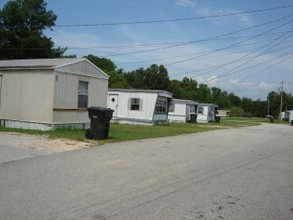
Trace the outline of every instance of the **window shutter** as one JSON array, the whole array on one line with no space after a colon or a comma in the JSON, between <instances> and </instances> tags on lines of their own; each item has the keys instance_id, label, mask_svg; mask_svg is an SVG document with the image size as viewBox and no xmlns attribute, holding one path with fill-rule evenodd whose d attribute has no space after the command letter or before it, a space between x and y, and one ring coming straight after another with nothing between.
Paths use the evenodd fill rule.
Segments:
<instances>
[{"instance_id":1,"label":"window shutter","mask_svg":"<svg viewBox=\"0 0 293 220\"><path fill-rule=\"evenodd\" d=\"M129 98L128 101L128 106L127 104L128 108L129 112L131 109L131 98Z\"/></svg>"},{"instance_id":2,"label":"window shutter","mask_svg":"<svg viewBox=\"0 0 293 220\"><path fill-rule=\"evenodd\" d=\"M140 99L139 106L139 111L142 111L143 109L143 99Z\"/></svg>"}]
</instances>

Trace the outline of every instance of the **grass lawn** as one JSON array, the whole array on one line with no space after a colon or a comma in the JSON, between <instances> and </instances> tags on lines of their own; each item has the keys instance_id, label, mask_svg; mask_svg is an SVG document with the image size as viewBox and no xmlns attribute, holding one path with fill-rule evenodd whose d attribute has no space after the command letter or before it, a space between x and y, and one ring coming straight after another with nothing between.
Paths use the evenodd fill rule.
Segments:
<instances>
[{"instance_id":1,"label":"grass lawn","mask_svg":"<svg viewBox=\"0 0 293 220\"><path fill-rule=\"evenodd\" d=\"M171 136L190 133L201 132L218 129L223 129L227 128L259 125L261 123L268 122L268 119L250 118L226 118L222 119L220 123L210 123L206 124L192 123L172 123L165 125L146 126L140 125L130 125L120 124L114 123L110 125L109 138L105 140L101 141L97 141L98 144L113 142L117 142L150 138L155 138L160 137ZM19 129L5 128L0 126L0 132L15 132L28 134L41 135L47 135L51 138L61 138L72 139L80 141L86 141L85 135L85 131L83 130L60 129L52 131L40 131Z\"/></svg>"}]
</instances>

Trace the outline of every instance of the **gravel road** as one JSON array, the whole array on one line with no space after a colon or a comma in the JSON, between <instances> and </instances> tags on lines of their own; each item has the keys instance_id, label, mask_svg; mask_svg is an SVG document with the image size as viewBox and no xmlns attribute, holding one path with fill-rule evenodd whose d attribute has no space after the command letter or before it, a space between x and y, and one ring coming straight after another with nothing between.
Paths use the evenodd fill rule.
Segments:
<instances>
[{"instance_id":1,"label":"gravel road","mask_svg":"<svg viewBox=\"0 0 293 220\"><path fill-rule=\"evenodd\" d=\"M40 219L49 220L113 220L130 219L149 220L153 219L168 220L208 220L251 220L293 220L293 127L273 124L265 124L260 126L212 131L185 135L112 144L34 157L0 164L0 206L1 220L21 220L25 219L36 220Z\"/></svg>"},{"instance_id":2,"label":"gravel road","mask_svg":"<svg viewBox=\"0 0 293 220\"><path fill-rule=\"evenodd\" d=\"M30 135L15 133L10 133L0 132L0 164L6 162L21 159L41 155L51 154L51 153L67 151L82 148L88 147L89 143L75 141L62 139L50 139L46 136L42 135Z\"/></svg>"}]
</instances>

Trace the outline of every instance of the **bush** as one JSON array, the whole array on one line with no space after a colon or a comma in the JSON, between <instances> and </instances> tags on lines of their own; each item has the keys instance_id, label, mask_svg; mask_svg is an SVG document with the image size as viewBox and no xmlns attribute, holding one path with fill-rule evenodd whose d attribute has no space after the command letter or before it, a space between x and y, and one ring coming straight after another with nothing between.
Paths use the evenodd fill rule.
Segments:
<instances>
[{"instance_id":1,"label":"bush","mask_svg":"<svg viewBox=\"0 0 293 220\"><path fill-rule=\"evenodd\" d=\"M234 106L230 108L230 116L235 117L235 116L238 117L244 117L245 115L245 113L243 109L239 107Z\"/></svg>"}]
</instances>

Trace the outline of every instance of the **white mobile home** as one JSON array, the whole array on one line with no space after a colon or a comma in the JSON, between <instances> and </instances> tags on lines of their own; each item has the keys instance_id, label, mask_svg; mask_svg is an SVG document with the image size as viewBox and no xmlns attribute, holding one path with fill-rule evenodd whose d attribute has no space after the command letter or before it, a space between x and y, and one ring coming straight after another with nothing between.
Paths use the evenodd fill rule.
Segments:
<instances>
[{"instance_id":1,"label":"white mobile home","mask_svg":"<svg viewBox=\"0 0 293 220\"><path fill-rule=\"evenodd\" d=\"M160 90L150 90L128 89L109 89L108 94L108 108L114 109L112 121L116 121L120 123L141 124L148 124L150 125L158 123L163 123L168 121L168 117L169 105L172 98L172 94L166 91Z\"/></svg>"},{"instance_id":2,"label":"white mobile home","mask_svg":"<svg viewBox=\"0 0 293 220\"><path fill-rule=\"evenodd\" d=\"M293 116L293 110L291 110L286 112L290 113L289 114L289 118L288 116L289 124L290 122L292 126Z\"/></svg>"},{"instance_id":3,"label":"white mobile home","mask_svg":"<svg viewBox=\"0 0 293 220\"><path fill-rule=\"evenodd\" d=\"M172 100L169 109L169 121L172 122L196 122L197 108L197 107L199 103L194 101L189 100L173 99Z\"/></svg>"},{"instance_id":4,"label":"white mobile home","mask_svg":"<svg viewBox=\"0 0 293 220\"><path fill-rule=\"evenodd\" d=\"M62 127L84 128L89 126L89 122L87 106L97 106L106 107L107 103L108 77L105 73L86 59L73 58L75 59L42 59L20 60L6 60L0 61L0 122L2 126L31 129L46 130Z\"/></svg>"},{"instance_id":5,"label":"white mobile home","mask_svg":"<svg viewBox=\"0 0 293 220\"><path fill-rule=\"evenodd\" d=\"M200 103L198 107L197 114L197 122L202 123L215 122L216 120L217 108L219 107L215 104L205 103Z\"/></svg>"}]
</instances>

